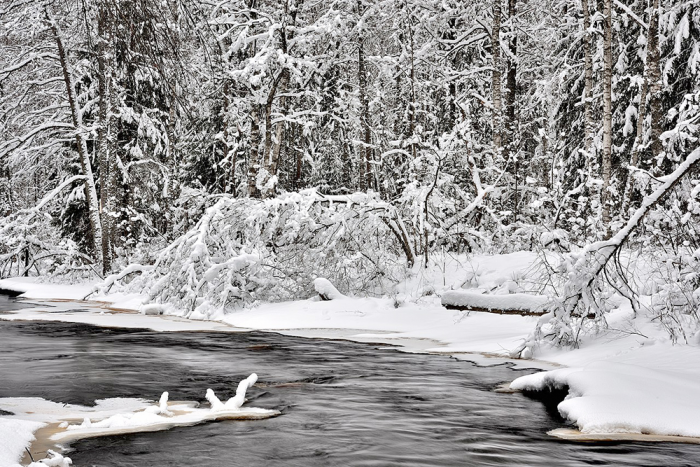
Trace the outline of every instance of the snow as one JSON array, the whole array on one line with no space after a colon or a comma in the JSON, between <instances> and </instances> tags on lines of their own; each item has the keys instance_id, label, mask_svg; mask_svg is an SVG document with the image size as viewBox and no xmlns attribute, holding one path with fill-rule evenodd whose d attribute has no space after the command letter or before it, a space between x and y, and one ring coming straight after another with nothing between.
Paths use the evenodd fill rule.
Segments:
<instances>
[{"instance_id":1,"label":"snow","mask_svg":"<svg viewBox=\"0 0 700 467\"><path fill-rule=\"evenodd\" d=\"M76 285L57 284L45 282L41 282L39 277L16 277L14 278L0 280L0 289L8 290L19 293L26 298L45 299L68 300L81 300L91 292L94 286L93 282Z\"/></svg>"},{"instance_id":2,"label":"snow","mask_svg":"<svg viewBox=\"0 0 700 467\"><path fill-rule=\"evenodd\" d=\"M328 279L322 278L316 278L313 282L315 291L318 293L322 300L334 300L339 299L344 297L335 287Z\"/></svg>"},{"instance_id":3,"label":"snow","mask_svg":"<svg viewBox=\"0 0 700 467\"><path fill-rule=\"evenodd\" d=\"M25 452L25 448L35 439L34 432L38 429L45 425L44 423L33 421L3 418L0 418L0 439L3 439L0 443L0 465L8 467L17 467Z\"/></svg>"},{"instance_id":4,"label":"snow","mask_svg":"<svg viewBox=\"0 0 700 467\"><path fill-rule=\"evenodd\" d=\"M72 462L70 458L62 456L62 455L52 450L47 450L48 457L37 462L32 462L28 467L68 467L72 465Z\"/></svg>"},{"instance_id":5,"label":"snow","mask_svg":"<svg viewBox=\"0 0 700 467\"><path fill-rule=\"evenodd\" d=\"M511 389L526 390L541 390L547 387L568 387L569 396L557 406L561 415L576 424L580 432L587 434L632 433L696 437L700 437L700 402L696 399L700 391L700 381L697 377L689 378L687 372L680 372L647 368L635 365L598 361L581 368L567 368L538 373L518 378L510 385Z\"/></svg>"},{"instance_id":6,"label":"snow","mask_svg":"<svg viewBox=\"0 0 700 467\"><path fill-rule=\"evenodd\" d=\"M442 296L442 305L448 307L466 309L497 311L516 311L528 313L533 313L542 312L544 306L549 299L545 296L535 295L520 293L516 293L504 295L495 295L478 293L461 290L450 291L444 292Z\"/></svg>"},{"instance_id":7,"label":"snow","mask_svg":"<svg viewBox=\"0 0 700 467\"><path fill-rule=\"evenodd\" d=\"M38 398L0 398L0 408L13 414L0 418L0 436L4 440L0 447L0 466L16 467L24 454L25 450L35 438L35 431L50 425L52 430L48 440L58 446L82 438L149 431L159 431L175 427L190 426L209 421L222 420L258 420L280 415L280 411L243 406L247 389L257 382L257 375L254 373L239 383L235 396L222 404L211 389L207 390L207 400L214 401L209 408L199 408L197 403L187 402L168 402L168 393L164 392L157 404L142 399L120 398L97 400L94 407L59 403ZM70 465L70 460L55 452L50 458L31 464L35 467L48 465L59 467ZM75 420L82 420L82 423L70 423Z\"/></svg>"}]
</instances>

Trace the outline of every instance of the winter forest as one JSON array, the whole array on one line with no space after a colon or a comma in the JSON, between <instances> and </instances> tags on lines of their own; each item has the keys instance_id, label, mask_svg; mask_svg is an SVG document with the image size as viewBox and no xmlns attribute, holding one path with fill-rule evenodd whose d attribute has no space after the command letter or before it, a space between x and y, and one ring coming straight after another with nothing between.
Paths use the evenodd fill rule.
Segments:
<instances>
[{"instance_id":1,"label":"winter forest","mask_svg":"<svg viewBox=\"0 0 700 467\"><path fill-rule=\"evenodd\" d=\"M0 276L49 276L58 281L101 280L101 290L137 290L196 317L208 317L212 311L310 296L315 278L325 277L345 295L397 297L396 284L440 268L448 256L533 251L542 261L508 290L534 292L551 297L549 329L532 337L575 346L582 334L604 327L611 295L618 294L656 318L674 340L687 341L697 331L700 294L700 195L697 138L700 109L700 9L695 1L639 0L497 0L493 2L413 0L98 0L5 0L0 13ZM434 293L434 287L418 287L396 302Z\"/></svg>"},{"instance_id":2,"label":"winter forest","mask_svg":"<svg viewBox=\"0 0 700 467\"><path fill-rule=\"evenodd\" d=\"M190 465L209 466L236 447L236 465L495 465L565 465L671 465L700 456L700 148L700 2L687 0L0 0L0 347L0 466L70 466L66 442L76 465L182 465L186 445ZM106 448L82 438L128 435ZM156 441L143 432L173 429ZM245 407L246 393L264 408ZM128 442L143 446L119 456ZM530 450L497 448L513 442ZM197 442L182 439L200 432Z\"/></svg>"}]
</instances>

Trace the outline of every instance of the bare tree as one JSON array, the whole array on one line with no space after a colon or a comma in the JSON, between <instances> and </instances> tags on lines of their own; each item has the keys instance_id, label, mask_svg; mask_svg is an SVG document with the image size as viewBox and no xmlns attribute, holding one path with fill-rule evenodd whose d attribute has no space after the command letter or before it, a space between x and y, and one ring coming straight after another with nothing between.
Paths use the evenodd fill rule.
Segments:
<instances>
[{"instance_id":1,"label":"bare tree","mask_svg":"<svg viewBox=\"0 0 700 467\"><path fill-rule=\"evenodd\" d=\"M49 15L48 11L44 10L45 18L52 32L62 70L74 131L75 140L80 158L81 169L85 178L85 197L88 209L90 226L92 233L94 249L98 262L102 263L102 227L100 219L99 206L94 178L86 142L83 135L82 112L78 105L74 84L72 80L72 74L60 30L55 20Z\"/></svg>"}]
</instances>

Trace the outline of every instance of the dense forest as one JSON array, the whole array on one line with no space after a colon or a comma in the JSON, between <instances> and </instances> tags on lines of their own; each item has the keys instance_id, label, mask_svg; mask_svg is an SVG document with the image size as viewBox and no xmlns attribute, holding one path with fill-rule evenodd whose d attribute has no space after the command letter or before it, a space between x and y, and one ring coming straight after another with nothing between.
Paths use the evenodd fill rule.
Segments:
<instances>
[{"instance_id":1,"label":"dense forest","mask_svg":"<svg viewBox=\"0 0 700 467\"><path fill-rule=\"evenodd\" d=\"M681 0L112 0L4 0L0 10L0 277L39 275L67 281L100 278L102 288L129 287L146 291L152 300L172 304L204 317L210 309L305 296L315 277L326 277L345 293L379 295L392 293L392 285L439 264L444 255L540 251L543 263L526 289L549 294L556 307L546 337L563 344L575 343L581 331L603 325L613 291L652 311L676 340L697 329L700 298L700 150L697 142L700 119L700 3Z\"/></svg>"}]
</instances>

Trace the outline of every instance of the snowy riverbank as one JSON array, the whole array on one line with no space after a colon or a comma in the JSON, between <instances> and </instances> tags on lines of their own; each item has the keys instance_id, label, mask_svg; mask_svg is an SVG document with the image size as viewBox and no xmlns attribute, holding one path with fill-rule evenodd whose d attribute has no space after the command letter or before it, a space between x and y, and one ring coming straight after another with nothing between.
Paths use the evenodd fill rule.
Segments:
<instances>
[{"instance_id":1,"label":"snowy riverbank","mask_svg":"<svg viewBox=\"0 0 700 467\"><path fill-rule=\"evenodd\" d=\"M621 301L608 318L609 330L597 336L586 338L579 349L538 348L532 360L513 360L509 355L533 330L538 317L448 310L440 305L440 298L434 294L411 300L342 297L331 301L313 299L261 304L252 308L216 314L205 320L184 319L174 310L165 309L166 315L150 314L163 311L157 307L142 308L143 296L114 294L92 298L100 301L76 302L90 293L91 284L75 286L42 284L28 279L0 280L0 288L16 290L39 305L1 317L10 320L52 320L131 328L147 328L159 331L197 331L239 332L250 330L271 331L306 337L333 338L398 345L407 351L445 354L486 365L509 361L518 367L549 370L515 380L511 388L521 390L540 390L550 388L568 388L569 395L558 408L585 436L623 439L626 433L700 437L700 403L694 395L700 388L700 349L697 338L687 345L673 345L657 324L640 315L635 318L627 302ZM519 258L521 267L527 267L527 257L511 257L491 264L479 278L479 285L502 282L503 271ZM26 433L16 443L23 446L28 442ZM81 312L70 312L79 307ZM0 425L0 431L9 429Z\"/></svg>"}]
</instances>

